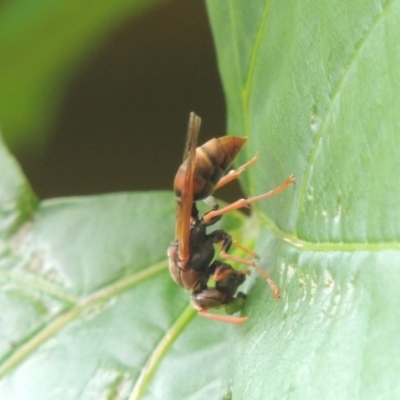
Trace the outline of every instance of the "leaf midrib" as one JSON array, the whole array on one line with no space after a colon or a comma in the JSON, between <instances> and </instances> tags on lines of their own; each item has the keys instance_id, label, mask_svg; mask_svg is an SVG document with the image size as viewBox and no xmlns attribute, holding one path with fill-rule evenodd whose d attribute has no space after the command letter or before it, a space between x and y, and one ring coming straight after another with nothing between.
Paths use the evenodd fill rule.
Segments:
<instances>
[{"instance_id":1,"label":"leaf midrib","mask_svg":"<svg viewBox=\"0 0 400 400\"><path fill-rule=\"evenodd\" d=\"M400 242L392 241L394 242L317 242L312 242L303 240L296 235L296 233L289 233L281 229L270 219L263 213L259 212L258 215L264 225L277 237L293 248L309 251L320 252L334 251L341 252L354 252L359 251L368 252L372 252L388 250L400 250Z\"/></svg>"}]
</instances>

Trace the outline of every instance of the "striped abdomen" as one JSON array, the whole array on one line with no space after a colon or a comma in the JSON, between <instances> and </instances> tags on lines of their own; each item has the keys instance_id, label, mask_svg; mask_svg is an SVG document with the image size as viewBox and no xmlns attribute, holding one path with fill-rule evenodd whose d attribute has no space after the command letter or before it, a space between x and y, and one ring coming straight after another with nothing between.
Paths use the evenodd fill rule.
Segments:
<instances>
[{"instance_id":1,"label":"striped abdomen","mask_svg":"<svg viewBox=\"0 0 400 400\"><path fill-rule=\"evenodd\" d=\"M236 156L239 152L247 139L241 137L226 136L215 139L212 139L196 149L196 160L194 174L194 201L204 199L212 194L216 185L220 179L224 176L231 166ZM187 165L187 159L180 167L175 177L174 186L176 197L180 198L184 184Z\"/></svg>"}]
</instances>

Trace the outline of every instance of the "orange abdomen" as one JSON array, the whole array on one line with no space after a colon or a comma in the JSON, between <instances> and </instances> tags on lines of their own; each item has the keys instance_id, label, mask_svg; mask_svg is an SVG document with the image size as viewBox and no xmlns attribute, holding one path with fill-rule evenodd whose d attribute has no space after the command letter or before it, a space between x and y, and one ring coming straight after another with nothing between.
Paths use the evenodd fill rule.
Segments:
<instances>
[{"instance_id":1,"label":"orange abdomen","mask_svg":"<svg viewBox=\"0 0 400 400\"><path fill-rule=\"evenodd\" d=\"M212 194L216 185L220 179L224 176L231 166L235 158L245 143L247 139L241 137L226 136L215 139L212 139L196 149L196 160L194 174L194 201L204 199ZM184 184L187 166L187 159L179 168L175 177L174 186L176 197L180 199Z\"/></svg>"}]
</instances>

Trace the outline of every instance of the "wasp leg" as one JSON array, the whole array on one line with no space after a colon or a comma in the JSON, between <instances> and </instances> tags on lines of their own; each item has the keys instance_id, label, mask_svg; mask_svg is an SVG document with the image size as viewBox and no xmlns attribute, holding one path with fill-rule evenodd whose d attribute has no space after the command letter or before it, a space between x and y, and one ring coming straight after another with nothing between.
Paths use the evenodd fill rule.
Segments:
<instances>
[{"instance_id":1,"label":"wasp leg","mask_svg":"<svg viewBox=\"0 0 400 400\"><path fill-rule=\"evenodd\" d=\"M248 254L253 258L258 258L257 254L255 252L248 248L242 245L238 242L235 240L233 240L232 243L232 245L240 249Z\"/></svg>"},{"instance_id":2,"label":"wasp leg","mask_svg":"<svg viewBox=\"0 0 400 400\"><path fill-rule=\"evenodd\" d=\"M230 260L247 265L253 268L266 280L270 287L272 291L274 298L279 299L280 297L280 293L278 287L270 276L253 261L238 257L232 255L225 252L226 251L221 251L220 256L222 258L228 260Z\"/></svg>"},{"instance_id":3,"label":"wasp leg","mask_svg":"<svg viewBox=\"0 0 400 400\"><path fill-rule=\"evenodd\" d=\"M250 260L230 254L228 252L233 244L238 244L233 241L231 235L221 229L210 234L213 235L213 241L219 240L217 241L222 243L222 245L220 253L220 257L224 259L230 260L246 265L254 267L256 264L254 260ZM248 251L251 254L256 254L243 246L239 245L238 247Z\"/></svg>"},{"instance_id":4,"label":"wasp leg","mask_svg":"<svg viewBox=\"0 0 400 400\"><path fill-rule=\"evenodd\" d=\"M235 317L217 314L209 313L207 310L210 308L218 308L224 305L226 306L230 304L235 302L239 298L234 297L229 293L222 289L210 288L208 287L200 291L192 294L192 306L198 311L198 315L204 317L215 320L223 322L239 324L247 321L247 317ZM232 312L236 312L238 311L235 307ZM245 279L243 277L240 281ZM236 279L238 276L236 274Z\"/></svg>"},{"instance_id":5,"label":"wasp leg","mask_svg":"<svg viewBox=\"0 0 400 400\"><path fill-rule=\"evenodd\" d=\"M259 158L258 154L256 154L251 160L246 163L235 170L236 169L234 169L230 171L224 176L219 180L215 187L215 190L238 178L241 173L256 162Z\"/></svg>"},{"instance_id":6,"label":"wasp leg","mask_svg":"<svg viewBox=\"0 0 400 400\"><path fill-rule=\"evenodd\" d=\"M222 215L219 215L215 217L211 218L206 221L204 217L210 213L215 211L219 209L219 205L212 196L210 196L206 199L213 198L215 202L212 209L203 214L203 215L201 218L201 223L205 226L207 227L216 224L222 217Z\"/></svg>"},{"instance_id":7,"label":"wasp leg","mask_svg":"<svg viewBox=\"0 0 400 400\"><path fill-rule=\"evenodd\" d=\"M259 267L255 261L235 256L228 253L230 248L233 243L232 238L228 233L223 230L217 230L209 234L209 238L211 239L213 243L222 243L222 247L221 249L220 256L222 259L231 260L252 267L266 280L270 287L275 298L278 299L280 298L279 290L277 286L270 276L263 270ZM214 275L214 280L217 281L221 279L217 277L220 276L224 273L229 275L227 271L220 272L217 267L215 270L210 273ZM243 271L243 272L248 274L248 271Z\"/></svg>"},{"instance_id":8,"label":"wasp leg","mask_svg":"<svg viewBox=\"0 0 400 400\"><path fill-rule=\"evenodd\" d=\"M221 248L220 257L225 259L229 259L245 265L253 266L255 263L254 261L228 254L228 252L233 244L234 245L239 248L246 252L254 258L256 255L253 251L241 245L237 242L232 240L232 236L224 230L215 230L208 235L208 238L212 243L217 244L221 243Z\"/></svg>"},{"instance_id":9,"label":"wasp leg","mask_svg":"<svg viewBox=\"0 0 400 400\"><path fill-rule=\"evenodd\" d=\"M214 218L218 217L235 210L246 207L251 203L271 197L279 193L289 187L293 183L295 182L295 178L292 174L283 184L272 190L266 193L256 196L245 199L238 200L233 203L222 208L217 210L213 210L204 215L203 218L204 222L207 223Z\"/></svg>"},{"instance_id":10,"label":"wasp leg","mask_svg":"<svg viewBox=\"0 0 400 400\"><path fill-rule=\"evenodd\" d=\"M229 260L244 264L254 268L267 282L269 285L272 291L273 295L276 299L280 299L280 295L279 290L277 286L270 276L269 274L268 274L258 266L256 262L242 258L229 254L228 254L226 250L222 249L220 253L220 257L223 259Z\"/></svg>"},{"instance_id":11,"label":"wasp leg","mask_svg":"<svg viewBox=\"0 0 400 400\"><path fill-rule=\"evenodd\" d=\"M232 240L232 236L225 231L223 230L215 230L208 235L208 237L214 244L222 243L222 247L227 253L232 245L240 249L251 256L253 258L258 258L257 254L255 252L248 248L242 245L238 242L236 240ZM209 223L205 226L209 226L210 224Z\"/></svg>"},{"instance_id":12,"label":"wasp leg","mask_svg":"<svg viewBox=\"0 0 400 400\"><path fill-rule=\"evenodd\" d=\"M204 309L198 311L198 315L204 317L214 320L228 323L239 324L244 323L249 319L245 316L246 317L235 317L223 315L209 313Z\"/></svg>"},{"instance_id":13,"label":"wasp leg","mask_svg":"<svg viewBox=\"0 0 400 400\"><path fill-rule=\"evenodd\" d=\"M225 306L226 310L231 314L239 311L246 296L240 292L235 296L238 288L245 280L249 271L236 271L228 264L218 261L214 261L210 266L208 270L207 277L211 274L215 277L215 287L208 287L205 283L206 281L202 282L198 290L193 291L191 298L192 306L197 310L199 315L205 317L223 322L236 323L242 323L247 321L247 317L231 317L222 315L210 314L207 310L211 308L218 308Z\"/></svg>"}]
</instances>

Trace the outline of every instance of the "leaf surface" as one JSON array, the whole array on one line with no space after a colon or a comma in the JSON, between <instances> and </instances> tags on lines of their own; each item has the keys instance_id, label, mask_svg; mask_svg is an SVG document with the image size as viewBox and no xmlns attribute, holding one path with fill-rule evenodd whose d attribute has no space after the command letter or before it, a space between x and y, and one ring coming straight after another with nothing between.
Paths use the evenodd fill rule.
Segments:
<instances>
[{"instance_id":1,"label":"leaf surface","mask_svg":"<svg viewBox=\"0 0 400 400\"><path fill-rule=\"evenodd\" d=\"M275 268L273 276L279 283L283 298L272 307L268 302L268 293L258 281L245 306L251 322L235 336L233 348L236 362L232 366L233 399L277 398L397 398L400 391L395 371L399 368L400 328L396 321L400 316L398 289L400 282L400 190L399 127L400 49L398 45L400 3L395 1L353 2L281 2L255 1L249 6L244 2L217 2L209 0L208 4L229 111L228 124L230 134L245 134L249 136L246 158L258 151L261 160L252 170L245 186L251 194L260 194L281 183L289 174L294 173L297 180L295 188L257 205L257 216L263 223L257 248L263 268Z\"/></svg>"},{"instance_id":2,"label":"leaf surface","mask_svg":"<svg viewBox=\"0 0 400 400\"><path fill-rule=\"evenodd\" d=\"M400 356L399 335L399 217L400 183L398 95L400 50L398 45L400 8L399 2L296 2L227 2L207 1L228 105L229 134L250 137L239 161L243 162L259 152L260 160L241 180L249 195L263 193L283 182L290 173L296 174L297 184L278 196L256 203L254 216L245 223L239 215L224 219L224 226L237 237L252 238L256 232L260 267L270 272L281 289L281 300L274 300L265 282L254 274L247 287L249 295L244 310L250 322L238 327L197 318L188 305L188 295L169 278L165 252L173 238L175 209L172 193L124 193L82 198L54 199L39 203L12 157L0 145L0 290L0 399L158 399L179 399L230 398L244 399L275 398L397 398L400 394L397 373Z\"/></svg>"},{"instance_id":3,"label":"leaf surface","mask_svg":"<svg viewBox=\"0 0 400 400\"><path fill-rule=\"evenodd\" d=\"M21 222L4 233L5 243L11 244L2 254L2 268L0 272L2 317L0 322L1 354L0 375L0 398L5 399L74 399L79 398L92 399L128 398L131 393L134 398L148 389L147 397L152 398L167 393L185 398L198 392L198 399L217 390L223 393L225 384L217 370L222 364L212 362L214 357L221 358L226 350L223 327L217 324L212 336L204 338L204 331L209 328L207 322L199 319L191 323L194 313L188 305L188 295L171 280L167 269L166 250L172 239L175 207L171 193L158 192L130 194L126 193L80 198L57 199L43 202L40 206L25 185L23 197L18 189L14 193L15 198L28 197L33 205L28 215L16 207L11 215L2 214L9 219ZM12 159L3 151L9 173L24 186L24 181ZM181 386L180 374L187 378L187 364L200 371L196 379ZM3 197L10 186L4 178L0 184ZM209 368L202 368L203 363L209 363ZM186 335L178 338L185 328Z\"/></svg>"}]
</instances>

